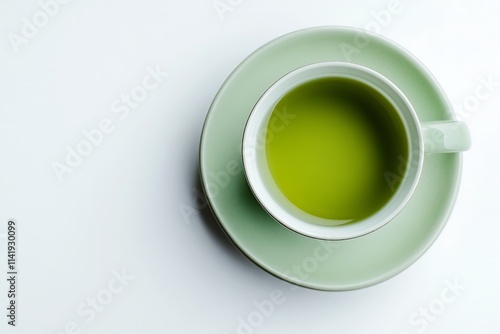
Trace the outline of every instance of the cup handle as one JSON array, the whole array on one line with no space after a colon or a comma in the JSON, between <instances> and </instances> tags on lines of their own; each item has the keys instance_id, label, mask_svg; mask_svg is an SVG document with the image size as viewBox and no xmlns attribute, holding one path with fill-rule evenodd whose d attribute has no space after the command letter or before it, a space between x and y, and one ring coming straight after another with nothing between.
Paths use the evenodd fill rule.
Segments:
<instances>
[{"instance_id":1,"label":"cup handle","mask_svg":"<svg viewBox=\"0 0 500 334\"><path fill-rule=\"evenodd\" d=\"M424 143L424 149L425 153L453 153L466 151L470 149L471 145L470 133L468 127L464 122L458 121L442 121L440 122L433 122L423 123L421 126Z\"/></svg>"}]
</instances>

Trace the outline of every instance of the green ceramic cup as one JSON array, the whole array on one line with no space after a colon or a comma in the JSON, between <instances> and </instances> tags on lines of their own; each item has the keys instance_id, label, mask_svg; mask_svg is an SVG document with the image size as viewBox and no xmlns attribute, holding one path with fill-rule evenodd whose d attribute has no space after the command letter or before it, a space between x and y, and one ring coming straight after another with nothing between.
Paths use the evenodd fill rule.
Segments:
<instances>
[{"instance_id":1,"label":"green ceramic cup","mask_svg":"<svg viewBox=\"0 0 500 334\"><path fill-rule=\"evenodd\" d=\"M395 218L410 200L418 184L426 156L430 154L444 154L464 151L470 148L470 138L467 126L460 121L421 122L410 101L396 85L381 74L367 67L345 62L323 62L308 65L294 70L281 78L271 85L255 105L248 119L243 136L243 166L249 186L262 207L277 221L294 232L313 238L327 240L344 240L356 238L370 233L380 228ZM270 170L266 150L265 136L272 113L279 101L292 90L306 83L325 78L347 79L368 86L386 99L393 106L386 111L392 113L390 117L396 118L402 125L407 153L402 167L403 176L399 185L388 201L374 213L364 219L335 219L319 217L302 210L290 201L279 188Z\"/></svg>"}]
</instances>

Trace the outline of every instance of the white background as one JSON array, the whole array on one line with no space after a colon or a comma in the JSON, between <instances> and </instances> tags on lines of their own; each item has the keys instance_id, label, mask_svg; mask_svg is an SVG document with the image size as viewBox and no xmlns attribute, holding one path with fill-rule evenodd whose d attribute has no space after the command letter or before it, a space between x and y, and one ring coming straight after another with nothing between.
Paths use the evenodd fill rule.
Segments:
<instances>
[{"instance_id":1,"label":"white background","mask_svg":"<svg viewBox=\"0 0 500 334\"><path fill-rule=\"evenodd\" d=\"M498 40L500 4L492 0L401 0L401 11L393 15L380 32L414 53L433 73L455 105L470 104L460 117L470 125L474 149L464 154L463 183L453 215L437 242L418 262L396 277L374 287L343 293L318 292L302 288L292 291L289 284L276 279L251 263L229 243L206 209L184 220L178 208L182 204L193 206L193 189L199 186L197 175L200 130L212 99L226 77L251 51L278 36L302 28L324 25L343 25L363 28L389 6L390 1L290 0L222 0L232 8L219 16L212 0L176 1L145 0L69 1L35 34L16 46L12 33L22 36L23 16L30 20L42 10L37 0L1 1L0 8L0 238L0 307L0 333L231 333L499 333L500 265L499 178L500 44ZM6 309L7 302L5 234L9 217L18 220L19 248L18 320L16 328L7 327ZM113 122L113 129L72 172L64 173L61 183L52 169L53 162L65 162L68 146L74 149L85 138L81 131L94 129L107 117ZM112 103L141 84L149 68L170 73L124 120L112 110ZM441 313L419 325L410 322L411 316L432 305L437 306L448 281L466 286ZM259 318L255 302L267 301L275 289L284 292L283 303L274 306L273 313ZM96 296L107 302L93 318L76 310ZM488 97L480 100L473 97L483 78L497 82ZM130 278L118 293L111 293L108 286L120 287L113 275L124 270ZM240 327L251 318L261 320L257 326Z\"/></svg>"}]
</instances>

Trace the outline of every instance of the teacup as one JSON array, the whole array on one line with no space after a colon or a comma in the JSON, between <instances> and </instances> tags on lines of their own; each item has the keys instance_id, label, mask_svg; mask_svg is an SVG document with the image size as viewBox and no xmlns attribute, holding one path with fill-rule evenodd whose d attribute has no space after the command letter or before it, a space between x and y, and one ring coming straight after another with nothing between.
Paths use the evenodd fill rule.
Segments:
<instances>
[{"instance_id":1,"label":"teacup","mask_svg":"<svg viewBox=\"0 0 500 334\"><path fill-rule=\"evenodd\" d=\"M325 62L304 66L289 73L274 83L261 97L251 112L244 131L242 148L244 171L251 190L264 209L277 221L286 227L305 236L327 240L343 240L363 236L380 228L396 217L410 200L418 184L426 154L445 154L466 151L470 146L470 137L467 126L463 122L449 121L422 123L411 104L402 91L386 77L367 67L344 62Z\"/></svg>"}]
</instances>

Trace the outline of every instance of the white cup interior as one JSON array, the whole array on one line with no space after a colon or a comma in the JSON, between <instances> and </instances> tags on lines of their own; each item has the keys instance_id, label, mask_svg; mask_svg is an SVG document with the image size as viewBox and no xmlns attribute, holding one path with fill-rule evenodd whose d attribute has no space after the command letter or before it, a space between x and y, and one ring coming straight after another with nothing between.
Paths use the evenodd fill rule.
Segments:
<instances>
[{"instance_id":1,"label":"white cup interior","mask_svg":"<svg viewBox=\"0 0 500 334\"><path fill-rule=\"evenodd\" d=\"M376 72L365 67L349 63L325 62L310 65L294 70L277 81L265 92L254 107L246 125L243 140L243 158L244 170L250 187L255 196L262 206L274 219L295 232L314 238L329 240L341 240L355 238L372 232L386 224L396 216L408 202L416 186L421 172L423 161L423 141L418 119L410 103L400 90L386 78ZM387 99L394 107L404 126L408 143L408 159L405 173L397 190L388 202L378 211L365 219L350 224L348 220L338 221L317 217L306 212L297 207L286 198L275 183L268 166L265 147L265 140L267 128L272 112L278 103L288 92L304 83L317 79L330 77L347 78L361 82L375 89Z\"/></svg>"}]
</instances>

